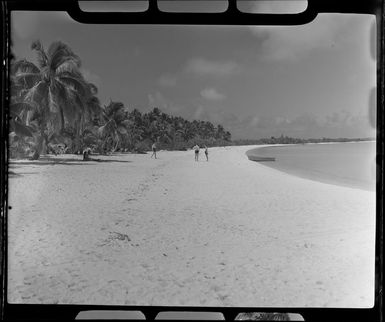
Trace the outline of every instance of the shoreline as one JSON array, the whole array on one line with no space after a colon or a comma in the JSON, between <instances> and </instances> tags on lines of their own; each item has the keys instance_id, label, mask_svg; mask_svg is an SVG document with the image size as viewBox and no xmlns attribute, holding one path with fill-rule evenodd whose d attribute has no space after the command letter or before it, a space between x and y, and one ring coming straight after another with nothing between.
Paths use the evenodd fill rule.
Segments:
<instances>
[{"instance_id":1,"label":"shoreline","mask_svg":"<svg viewBox=\"0 0 385 322\"><path fill-rule=\"evenodd\" d=\"M332 307L372 307L374 296L375 194L371 192L324 184L295 177L249 161L245 156L248 146L209 149L209 163L202 154L199 162L194 162L193 152L161 152L156 160L147 155L117 155L105 157L109 162L61 162L53 164L42 161L32 163L14 162L9 168L14 172L9 181L8 244L9 263L8 298L10 303L130 305L191 306Z\"/></svg>"},{"instance_id":2,"label":"shoreline","mask_svg":"<svg viewBox=\"0 0 385 322\"><path fill-rule=\"evenodd\" d=\"M375 183L373 184L336 176L331 173L324 172L324 171L304 169L294 166L290 166L275 163L275 161L269 162L263 162L265 158L272 158L276 159L276 157L272 156L258 154L258 151L266 149L278 148L292 146L298 146L302 148L303 144L276 144L272 145L264 145L251 149L246 152L247 157L251 156L262 160L249 160L252 161L261 162L262 165L287 174L318 182L346 187L368 191L375 191ZM306 143L306 145L344 144L347 143L374 143L377 141L356 141L354 142L341 142L319 143Z\"/></svg>"}]
</instances>

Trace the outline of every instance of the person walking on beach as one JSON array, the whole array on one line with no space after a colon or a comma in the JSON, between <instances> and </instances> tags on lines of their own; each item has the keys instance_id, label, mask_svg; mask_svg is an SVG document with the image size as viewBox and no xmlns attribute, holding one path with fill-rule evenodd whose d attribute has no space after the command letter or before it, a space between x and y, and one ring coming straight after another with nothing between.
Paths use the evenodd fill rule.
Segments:
<instances>
[{"instance_id":1,"label":"person walking on beach","mask_svg":"<svg viewBox=\"0 0 385 322\"><path fill-rule=\"evenodd\" d=\"M152 146L152 150L153 152L151 156L151 159L154 155L156 160L157 159L156 154L156 143L154 142Z\"/></svg>"},{"instance_id":2,"label":"person walking on beach","mask_svg":"<svg viewBox=\"0 0 385 322\"><path fill-rule=\"evenodd\" d=\"M198 161L199 157L199 149L200 149L198 145L195 145L193 148L195 152L195 161Z\"/></svg>"},{"instance_id":3,"label":"person walking on beach","mask_svg":"<svg viewBox=\"0 0 385 322\"><path fill-rule=\"evenodd\" d=\"M208 161L208 147L205 145L204 149L205 147L205 151L206 161Z\"/></svg>"}]
</instances>

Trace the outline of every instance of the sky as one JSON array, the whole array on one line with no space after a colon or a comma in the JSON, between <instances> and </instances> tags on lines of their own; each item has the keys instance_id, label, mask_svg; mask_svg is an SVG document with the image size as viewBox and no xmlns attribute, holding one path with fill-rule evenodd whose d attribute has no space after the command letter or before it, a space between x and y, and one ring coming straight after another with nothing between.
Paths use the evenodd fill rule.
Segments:
<instances>
[{"instance_id":1,"label":"sky","mask_svg":"<svg viewBox=\"0 0 385 322\"><path fill-rule=\"evenodd\" d=\"M221 124L232 133L232 139L253 139L284 135L301 138L340 137L375 137L375 129L369 122L375 109L373 97L376 84L375 31L375 17L367 15L322 14L309 24L302 26L232 26L103 25L89 25L75 22L64 12L26 12L18 11L11 14L13 51L17 59L26 59L36 63L36 55L30 48L33 41L39 39L47 50L52 41L60 40L69 45L82 61L82 70L86 79L98 87L98 97L104 106L111 100L121 102L131 110L136 108L144 112L156 107L169 114Z\"/></svg>"}]
</instances>

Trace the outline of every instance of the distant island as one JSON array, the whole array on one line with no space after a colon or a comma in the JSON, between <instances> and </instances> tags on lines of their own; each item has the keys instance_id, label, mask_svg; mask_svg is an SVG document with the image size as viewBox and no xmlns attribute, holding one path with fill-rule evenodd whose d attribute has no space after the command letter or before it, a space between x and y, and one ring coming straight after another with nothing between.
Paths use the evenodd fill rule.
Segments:
<instances>
[{"instance_id":1,"label":"distant island","mask_svg":"<svg viewBox=\"0 0 385 322\"><path fill-rule=\"evenodd\" d=\"M371 137L365 138L325 138L327 137L319 138L309 138L305 139L299 138L295 138L281 135L281 136L277 138L273 136L269 138L253 139L244 139L234 140L232 143L235 145L253 145L276 144L295 144L316 143L339 142L346 142L369 141L375 141L376 139Z\"/></svg>"}]
</instances>

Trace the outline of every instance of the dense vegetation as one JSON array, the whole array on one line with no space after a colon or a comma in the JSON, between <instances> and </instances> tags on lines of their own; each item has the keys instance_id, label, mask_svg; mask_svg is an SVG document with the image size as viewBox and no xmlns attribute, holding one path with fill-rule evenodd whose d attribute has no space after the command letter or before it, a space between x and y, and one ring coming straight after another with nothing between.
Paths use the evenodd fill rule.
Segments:
<instances>
[{"instance_id":1,"label":"dense vegetation","mask_svg":"<svg viewBox=\"0 0 385 322\"><path fill-rule=\"evenodd\" d=\"M10 157L30 157L34 159L45 153L81 153L83 149L88 148L98 153L105 153L117 151L130 151L141 152L149 150L155 141L160 149L173 149L184 150L196 144L209 146L228 145L231 141L231 134L220 125L215 126L209 122L195 120L191 121L164 113L157 107L146 113L142 113L136 109L130 111L123 103L111 101L107 106L102 106L97 96L97 87L86 80L81 72L81 59L63 42L53 42L46 51L39 41L32 43L31 49L36 52L38 65L26 60L13 61L11 68L10 137Z\"/></svg>"}]
</instances>

